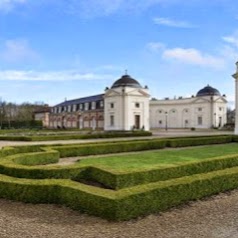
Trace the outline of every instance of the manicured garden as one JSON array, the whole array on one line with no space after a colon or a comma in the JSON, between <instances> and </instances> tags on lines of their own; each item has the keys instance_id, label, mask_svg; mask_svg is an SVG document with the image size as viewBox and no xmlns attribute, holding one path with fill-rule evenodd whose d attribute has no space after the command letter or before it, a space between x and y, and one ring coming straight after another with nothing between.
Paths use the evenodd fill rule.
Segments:
<instances>
[{"instance_id":1,"label":"manicured garden","mask_svg":"<svg viewBox=\"0 0 238 238\"><path fill-rule=\"evenodd\" d=\"M220 136L188 138L157 139L130 141L104 142L68 145L41 145L14 147L6 147L0 150L0 197L21 201L35 203L53 203L66 205L74 209L111 220L126 220L165 210L173 206L238 187L238 136ZM83 159L73 165L67 166L56 165L60 158L73 156L100 155L100 157ZM107 153L136 152L127 154L105 155ZM184 146L204 145L200 147L183 148Z\"/></svg>"},{"instance_id":2,"label":"manicured garden","mask_svg":"<svg viewBox=\"0 0 238 238\"><path fill-rule=\"evenodd\" d=\"M24 129L10 129L8 130L0 130L0 140L17 141L44 141L61 140L84 139L110 138L131 137L151 136L152 134L151 132L145 131L132 131L124 132L120 131L116 132L107 132L99 131L72 129L40 129L36 130Z\"/></svg>"}]
</instances>

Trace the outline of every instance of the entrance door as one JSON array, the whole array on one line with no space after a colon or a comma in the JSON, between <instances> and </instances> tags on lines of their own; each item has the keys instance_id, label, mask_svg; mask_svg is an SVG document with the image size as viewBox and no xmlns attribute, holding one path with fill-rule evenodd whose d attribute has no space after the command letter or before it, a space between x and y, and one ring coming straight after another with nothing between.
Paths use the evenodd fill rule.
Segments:
<instances>
[{"instance_id":1,"label":"entrance door","mask_svg":"<svg viewBox=\"0 0 238 238\"><path fill-rule=\"evenodd\" d=\"M140 115L135 115L135 129L140 129Z\"/></svg>"}]
</instances>

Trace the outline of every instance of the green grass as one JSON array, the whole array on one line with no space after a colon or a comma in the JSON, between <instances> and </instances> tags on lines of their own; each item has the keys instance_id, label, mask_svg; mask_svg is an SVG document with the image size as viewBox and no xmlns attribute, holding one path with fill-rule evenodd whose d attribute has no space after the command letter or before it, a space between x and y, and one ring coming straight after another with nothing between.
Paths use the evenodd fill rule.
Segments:
<instances>
[{"instance_id":1,"label":"green grass","mask_svg":"<svg viewBox=\"0 0 238 238\"><path fill-rule=\"evenodd\" d=\"M94 158L92 157L78 162L83 165L91 165L93 166L102 165L110 169L117 171L131 171L141 169L150 169L155 167L159 167L163 168L181 165L187 162L194 162L205 159L210 158L226 155L234 154L238 153L238 143L230 143L232 144L215 145L205 146L193 148L175 149L165 149L161 151L151 151L136 153L125 155L105 156Z\"/></svg>"}]
</instances>

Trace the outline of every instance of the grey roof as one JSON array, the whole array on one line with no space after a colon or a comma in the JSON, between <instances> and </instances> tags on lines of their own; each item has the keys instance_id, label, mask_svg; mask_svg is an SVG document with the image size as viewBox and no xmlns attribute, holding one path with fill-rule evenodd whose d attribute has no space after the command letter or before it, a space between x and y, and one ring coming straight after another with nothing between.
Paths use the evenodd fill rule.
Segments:
<instances>
[{"instance_id":1,"label":"grey roof","mask_svg":"<svg viewBox=\"0 0 238 238\"><path fill-rule=\"evenodd\" d=\"M124 86L137 88L142 88L142 87L139 82L134 79L129 75L126 74L121 77L121 78L114 82L114 83L111 88L122 87Z\"/></svg>"},{"instance_id":2,"label":"grey roof","mask_svg":"<svg viewBox=\"0 0 238 238\"><path fill-rule=\"evenodd\" d=\"M55 107L61 106L65 106L77 104L85 103L89 102L98 101L104 100L103 95L104 97L104 94L100 94L98 95L97 95L81 98L70 100L67 101L67 100L59 104L55 105Z\"/></svg>"},{"instance_id":3,"label":"grey roof","mask_svg":"<svg viewBox=\"0 0 238 238\"><path fill-rule=\"evenodd\" d=\"M216 89L208 85L207 86L200 90L198 92L196 96L198 97L201 96L212 96L216 95L217 96L221 96L220 92Z\"/></svg>"}]
</instances>

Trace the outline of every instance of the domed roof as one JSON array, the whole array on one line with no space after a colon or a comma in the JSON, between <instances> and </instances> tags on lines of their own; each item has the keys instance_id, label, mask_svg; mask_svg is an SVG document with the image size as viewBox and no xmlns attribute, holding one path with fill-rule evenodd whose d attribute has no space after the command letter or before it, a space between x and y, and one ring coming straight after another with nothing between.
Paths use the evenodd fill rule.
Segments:
<instances>
[{"instance_id":1,"label":"domed roof","mask_svg":"<svg viewBox=\"0 0 238 238\"><path fill-rule=\"evenodd\" d=\"M124 86L129 87L138 88L142 88L142 87L139 82L131 77L130 75L126 74L124 75L119 79L115 81L111 88L122 87L126 87Z\"/></svg>"},{"instance_id":2,"label":"domed roof","mask_svg":"<svg viewBox=\"0 0 238 238\"><path fill-rule=\"evenodd\" d=\"M217 96L221 96L220 92L216 89L208 85L207 86L200 90L198 92L196 96L198 97L201 96L212 96L216 95Z\"/></svg>"}]
</instances>

